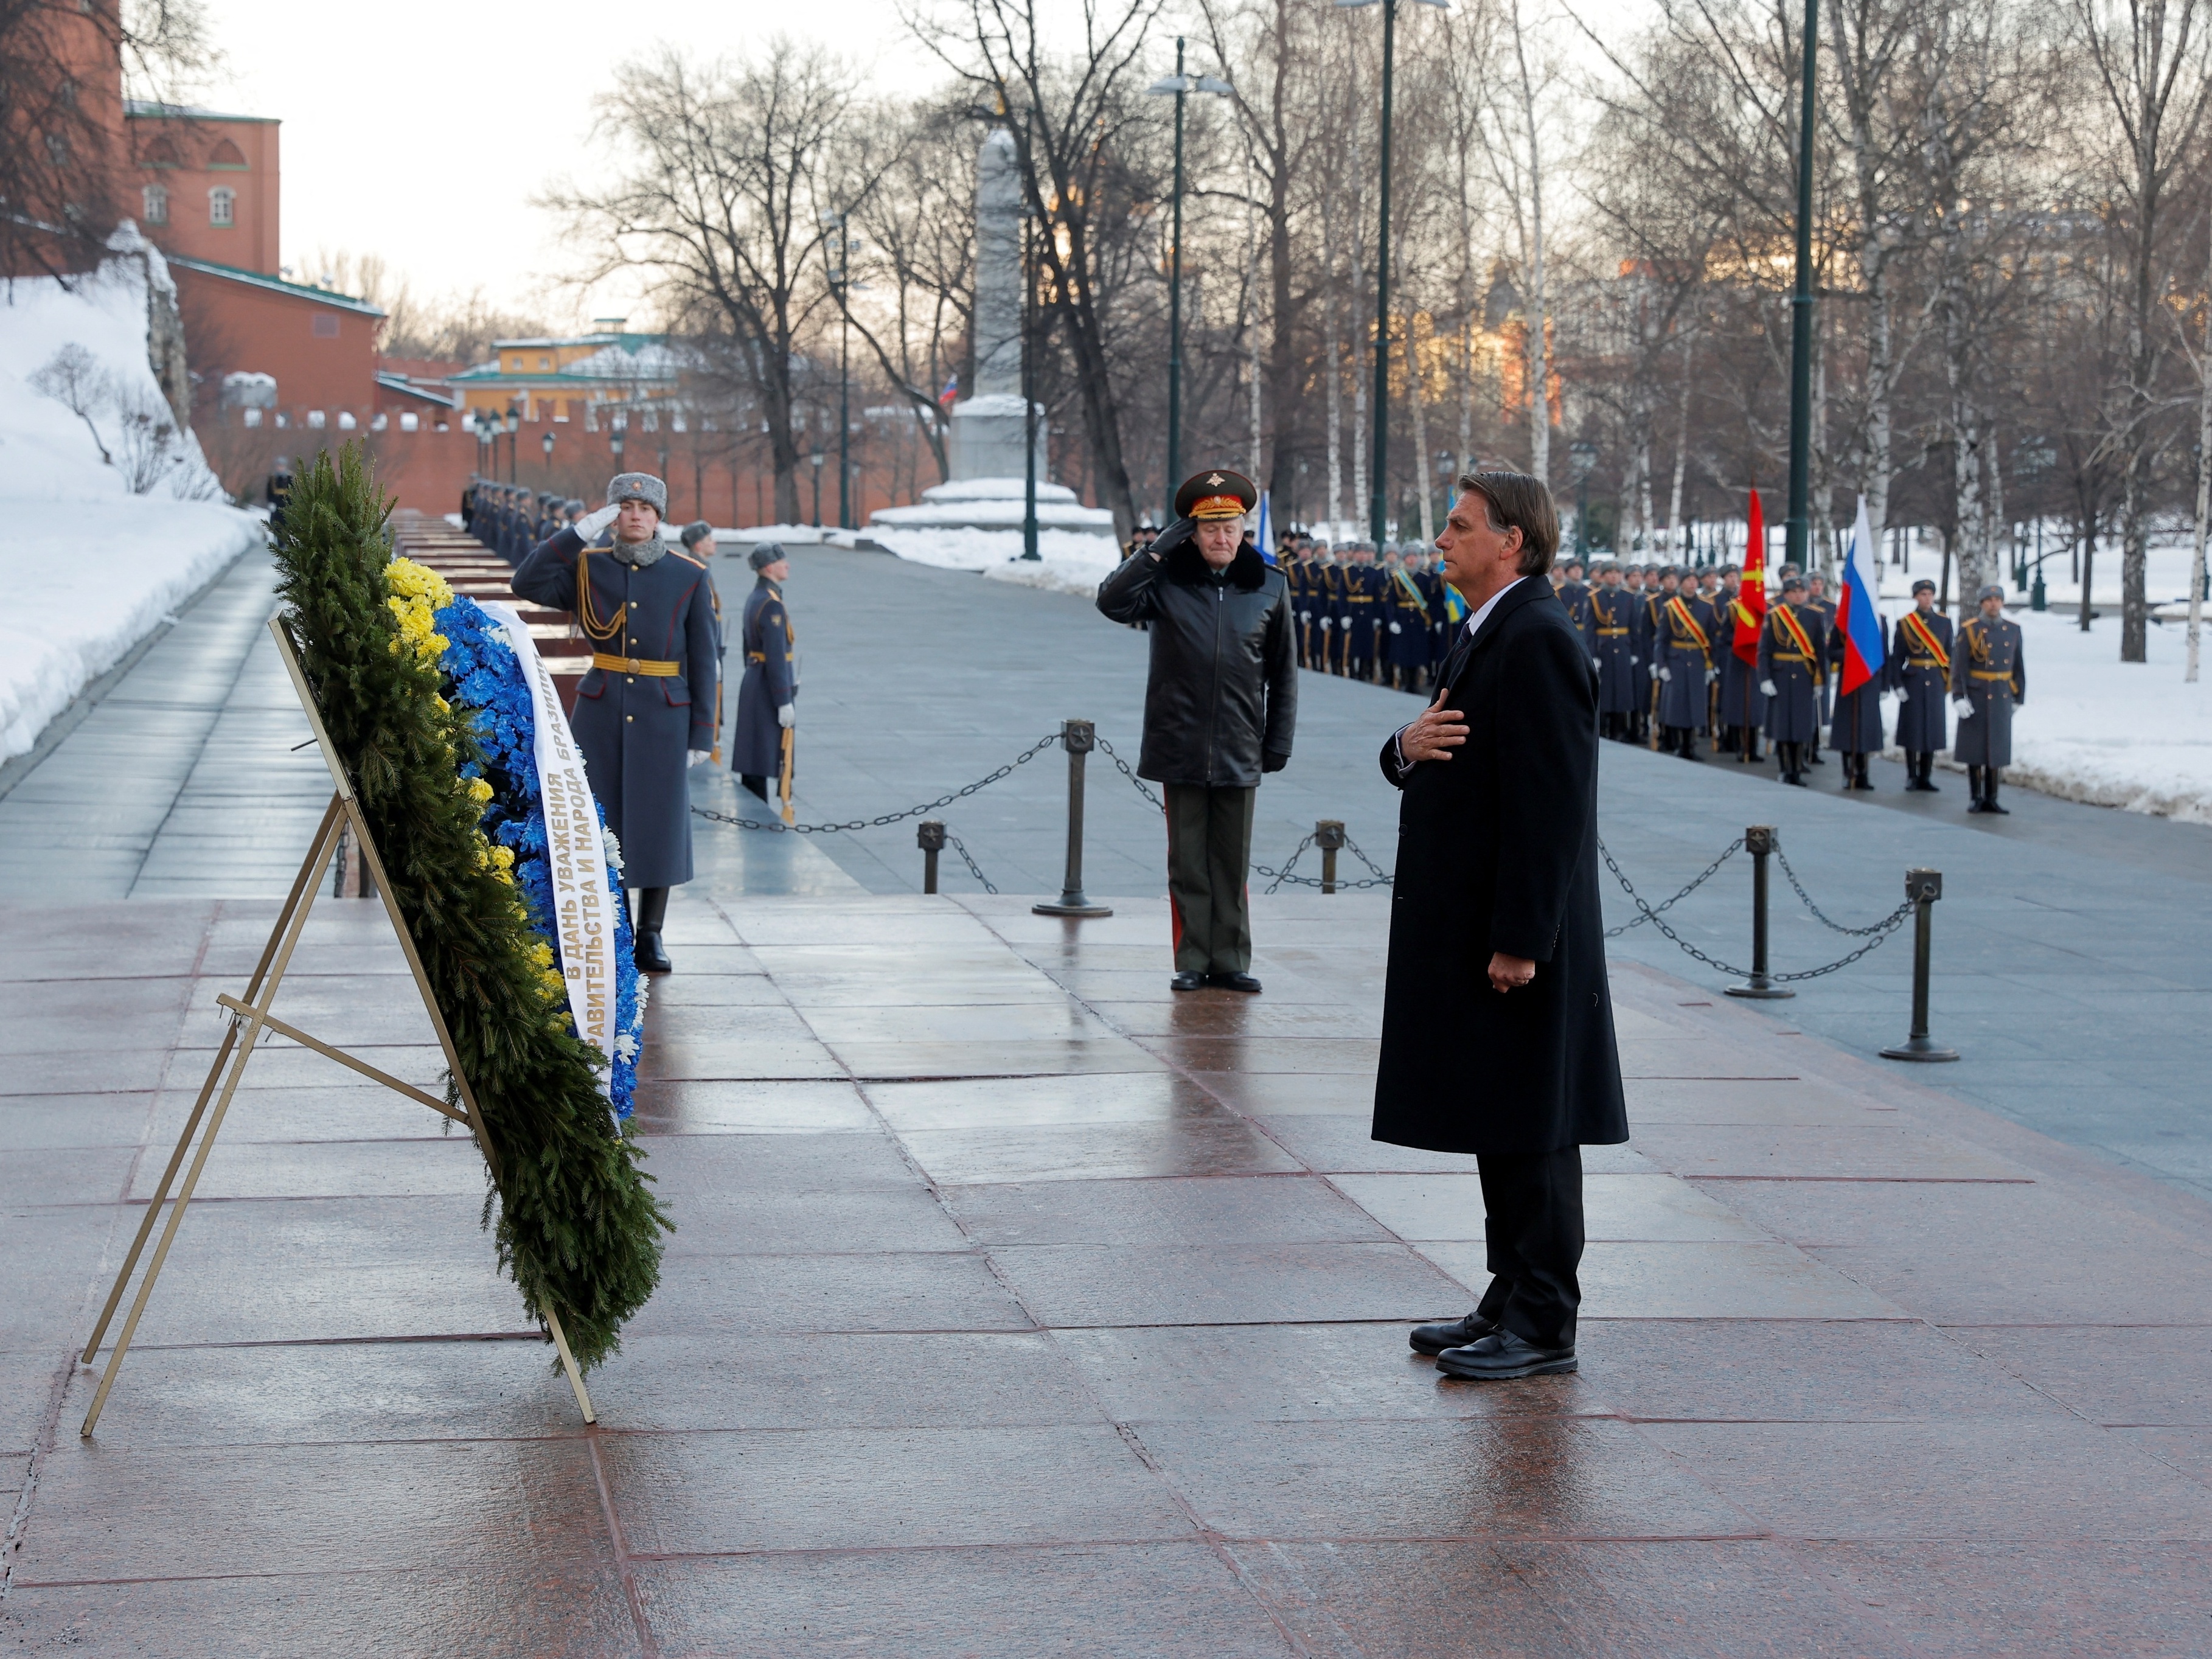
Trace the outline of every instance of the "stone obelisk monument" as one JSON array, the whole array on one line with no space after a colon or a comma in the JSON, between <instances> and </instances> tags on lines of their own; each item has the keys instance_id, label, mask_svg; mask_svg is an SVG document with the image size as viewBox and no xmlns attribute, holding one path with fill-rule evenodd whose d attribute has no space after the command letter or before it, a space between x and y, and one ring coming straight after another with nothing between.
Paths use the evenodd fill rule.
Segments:
<instances>
[{"instance_id":1,"label":"stone obelisk monument","mask_svg":"<svg viewBox=\"0 0 2212 1659\"><path fill-rule=\"evenodd\" d=\"M1011 529L1018 537L1024 513L1025 411L1022 385L1024 260L1022 246L1023 192L1014 137L1004 128L993 130L982 141L977 166L975 292L972 318L973 383L951 410L946 454L950 481L924 491L920 506L886 509L872 516L872 526L888 532ZM1048 482L1045 411L1039 408L1036 421L1037 514L1042 528L1114 538L1111 513L1082 507L1072 489Z\"/></svg>"}]
</instances>

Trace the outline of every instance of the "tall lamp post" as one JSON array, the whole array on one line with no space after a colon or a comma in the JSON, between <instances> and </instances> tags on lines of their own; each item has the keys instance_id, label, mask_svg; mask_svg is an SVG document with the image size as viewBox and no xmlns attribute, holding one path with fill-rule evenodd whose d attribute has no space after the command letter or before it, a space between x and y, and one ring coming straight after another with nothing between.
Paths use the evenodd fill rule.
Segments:
<instances>
[{"instance_id":1,"label":"tall lamp post","mask_svg":"<svg viewBox=\"0 0 2212 1659\"><path fill-rule=\"evenodd\" d=\"M849 340L848 216L842 212L823 213L820 222L833 233L823 241L826 276L840 311L840 362L838 528L854 529L849 501Z\"/></svg>"},{"instance_id":2,"label":"tall lamp post","mask_svg":"<svg viewBox=\"0 0 2212 1659\"><path fill-rule=\"evenodd\" d=\"M1034 221L1024 212L1022 222L1023 247L1022 349L1020 379L1024 410L1024 501L1022 560L1041 562L1036 511L1036 410L1032 368L1035 293L1036 276L1034 261Z\"/></svg>"},{"instance_id":3,"label":"tall lamp post","mask_svg":"<svg viewBox=\"0 0 2212 1659\"><path fill-rule=\"evenodd\" d=\"M1574 550L1577 555L1587 556L1589 547L1587 532L1588 481L1595 464L1598 453L1596 444L1587 441L1577 441L1570 446L1570 473L1577 488L1577 499Z\"/></svg>"},{"instance_id":4,"label":"tall lamp post","mask_svg":"<svg viewBox=\"0 0 2212 1659\"><path fill-rule=\"evenodd\" d=\"M516 434L520 422L520 410L512 402L505 412L504 427L509 440L509 484L516 482Z\"/></svg>"},{"instance_id":5,"label":"tall lamp post","mask_svg":"<svg viewBox=\"0 0 2212 1659\"><path fill-rule=\"evenodd\" d=\"M1352 9L1380 3L1384 11L1382 82L1377 256L1376 274L1376 327L1372 403L1373 423L1370 470L1370 534L1377 547L1386 539L1389 311L1389 289L1395 30L1399 0L1334 0L1340 9ZM1419 0L1441 9L1449 9L1449 0Z\"/></svg>"},{"instance_id":6,"label":"tall lamp post","mask_svg":"<svg viewBox=\"0 0 2212 1659\"><path fill-rule=\"evenodd\" d=\"M615 470L617 474L623 471L623 459L626 445L626 416L617 414L611 418L611 424L610 447Z\"/></svg>"},{"instance_id":7,"label":"tall lamp post","mask_svg":"<svg viewBox=\"0 0 2212 1659\"><path fill-rule=\"evenodd\" d=\"M813 503L812 520L813 528L821 528L821 473L825 459L825 453L817 449L811 453L812 473L812 498Z\"/></svg>"},{"instance_id":8,"label":"tall lamp post","mask_svg":"<svg viewBox=\"0 0 2212 1659\"><path fill-rule=\"evenodd\" d=\"M1182 200L1184 190L1184 136L1186 94L1194 91L1224 96L1234 90L1228 82L1210 76L1190 76L1185 73L1185 39L1177 39L1176 74L1160 80L1146 89L1150 95L1174 97L1174 165L1171 208L1170 298L1166 483L1171 518L1173 495L1181 483L1181 437L1180 398L1182 339L1181 304Z\"/></svg>"},{"instance_id":9,"label":"tall lamp post","mask_svg":"<svg viewBox=\"0 0 2212 1659\"><path fill-rule=\"evenodd\" d=\"M1798 135L1798 171L1792 325L1789 510L1786 529L1786 561L1802 568L1808 567L1810 542L1809 459L1813 341L1812 232L1817 34L1817 0L1805 0L1801 70L1802 88Z\"/></svg>"},{"instance_id":10,"label":"tall lamp post","mask_svg":"<svg viewBox=\"0 0 2212 1659\"><path fill-rule=\"evenodd\" d=\"M544 460L547 483L550 486L551 481L551 461L555 443L555 435L550 428L542 437L541 445Z\"/></svg>"}]
</instances>

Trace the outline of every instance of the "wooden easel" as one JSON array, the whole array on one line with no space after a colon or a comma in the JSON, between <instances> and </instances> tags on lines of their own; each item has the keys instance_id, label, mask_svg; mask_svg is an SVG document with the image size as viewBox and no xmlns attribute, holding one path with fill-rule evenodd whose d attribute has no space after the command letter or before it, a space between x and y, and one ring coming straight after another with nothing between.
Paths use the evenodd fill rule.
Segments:
<instances>
[{"instance_id":1,"label":"wooden easel","mask_svg":"<svg viewBox=\"0 0 2212 1659\"><path fill-rule=\"evenodd\" d=\"M223 994L216 1000L233 1017L81 1359L91 1365L204 1118L207 1123L80 1431L91 1437L259 1036L264 1030L278 1033L469 1128L496 1181L498 1159L447 1027L394 897L384 866L344 768L328 738L288 630L280 617L272 617L268 625L336 788L241 999ZM271 1016L270 1012L342 831L349 835L396 934L455 1084L461 1110ZM596 1422L595 1412L554 1308L544 1307L546 1323L586 1425Z\"/></svg>"}]
</instances>

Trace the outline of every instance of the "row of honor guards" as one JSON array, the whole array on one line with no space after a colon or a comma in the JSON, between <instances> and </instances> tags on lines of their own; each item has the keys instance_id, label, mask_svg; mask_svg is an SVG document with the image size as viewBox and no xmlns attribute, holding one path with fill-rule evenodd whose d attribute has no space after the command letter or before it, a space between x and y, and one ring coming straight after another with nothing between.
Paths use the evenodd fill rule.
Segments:
<instances>
[{"instance_id":1,"label":"row of honor guards","mask_svg":"<svg viewBox=\"0 0 2212 1659\"><path fill-rule=\"evenodd\" d=\"M460 510L463 528L485 547L517 563L540 544L583 518L586 505L581 501L478 477L471 477L462 494Z\"/></svg>"},{"instance_id":2,"label":"row of honor guards","mask_svg":"<svg viewBox=\"0 0 2212 1659\"><path fill-rule=\"evenodd\" d=\"M1771 745L1782 782L1803 787L1808 767L1823 764L1822 736L1839 757L1842 787L1870 791L1868 758L1885 747L1884 693L1896 696L1892 738L1906 757L1909 792L1937 793L1931 774L1936 753L1948 747L1969 774L1970 812L2007 813L1998 799L2002 769L2010 763L2012 718L2026 695L2021 629L2004 617L2002 588L1983 588L1975 614L1959 628L1936 609L1936 583L1915 582L1911 606L1892 625L1885 617L1886 655L1879 674L1845 693L1846 639L1822 579L1786 566L1763 615L1741 595L1740 567L1690 569L1601 564L1589 586L1569 576L1559 593L1587 638L1599 673L1602 735L1697 760L1700 738L1744 763L1762 761L1762 740Z\"/></svg>"},{"instance_id":3,"label":"row of honor guards","mask_svg":"<svg viewBox=\"0 0 2212 1659\"><path fill-rule=\"evenodd\" d=\"M1364 542L1349 543L1338 551L1304 536L1289 536L1277 553L1285 571L1301 667L1416 692L1427 689L1449 647L1453 626L1466 612L1449 598L1438 559L1418 548L1376 547Z\"/></svg>"}]
</instances>

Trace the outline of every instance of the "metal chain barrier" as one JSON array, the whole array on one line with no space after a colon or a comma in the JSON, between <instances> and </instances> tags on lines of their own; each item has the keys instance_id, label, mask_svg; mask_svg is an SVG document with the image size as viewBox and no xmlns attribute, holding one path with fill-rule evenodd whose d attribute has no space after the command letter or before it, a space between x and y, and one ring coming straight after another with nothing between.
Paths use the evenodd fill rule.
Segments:
<instances>
[{"instance_id":1,"label":"metal chain barrier","mask_svg":"<svg viewBox=\"0 0 2212 1659\"><path fill-rule=\"evenodd\" d=\"M1142 797L1156 809L1164 811L1164 803L1118 754L1102 735L1095 738L1097 748L1108 757Z\"/></svg>"},{"instance_id":2,"label":"metal chain barrier","mask_svg":"<svg viewBox=\"0 0 2212 1659\"><path fill-rule=\"evenodd\" d=\"M702 817L744 829L769 830L776 833L822 834L860 830L888 825L936 811L953 802L969 796L1011 775L1015 769L1060 742L1060 734L1056 729L1038 740L1024 751L986 776L928 803L867 819L830 823L786 824L778 820L758 821L693 805L690 811Z\"/></svg>"},{"instance_id":3,"label":"metal chain barrier","mask_svg":"<svg viewBox=\"0 0 2212 1659\"><path fill-rule=\"evenodd\" d=\"M1850 927L1838 922L1827 916L1812 899L1795 873L1783 851L1778 836L1774 843L1773 853L1791 887L1808 911L1824 926L1840 934L1853 937L1866 937L1882 932L1895 925L1895 916L1866 927Z\"/></svg>"},{"instance_id":4,"label":"metal chain barrier","mask_svg":"<svg viewBox=\"0 0 2212 1659\"><path fill-rule=\"evenodd\" d=\"M1744 839L1739 836L1694 879L1668 899L1620 927L1607 929L1605 936L1609 939L1620 936L1665 912L1704 884L1745 845ZM1633 899L1637 897L1635 890L1613 860L1600 837L1598 845L1610 870ZM1643 902L1638 898L1640 910Z\"/></svg>"},{"instance_id":5,"label":"metal chain barrier","mask_svg":"<svg viewBox=\"0 0 2212 1659\"><path fill-rule=\"evenodd\" d=\"M988 894L997 895L1000 890L985 877L976 861L957 836L948 833L946 838L948 844L957 852L972 874Z\"/></svg>"},{"instance_id":6,"label":"metal chain barrier","mask_svg":"<svg viewBox=\"0 0 2212 1659\"><path fill-rule=\"evenodd\" d=\"M1752 970L1729 965L1700 950L1674 931L1637 891L1601 839L1600 850L1607 867L1641 913L1639 921L1650 921L1660 933L1694 959L1731 978L1749 979ZM1768 975L1766 978L1775 983L1797 982L1820 977L1850 965L1885 943L1914 912L1916 903L1909 897L1885 919L1870 928L1851 931L1869 937L1867 942L1838 961L1808 970ZM1729 854L1726 854L1692 885L1700 884ZM1608 931L1608 938L1628 930L1625 927ZM1742 846L1741 837L1729 849L1730 854Z\"/></svg>"},{"instance_id":7,"label":"metal chain barrier","mask_svg":"<svg viewBox=\"0 0 2212 1659\"><path fill-rule=\"evenodd\" d=\"M1301 856L1315 844L1315 836L1308 834L1280 869L1258 865L1251 866L1255 873L1273 878L1263 892L1272 894L1284 884L1318 889L1330 884L1317 878L1297 875L1293 872ZM1376 866L1347 836L1345 844L1374 874L1369 878L1354 880L1339 879L1333 884L1334 890L1346 891L1393 885L1393 878Z\"/></svg>"}]
</instances>

